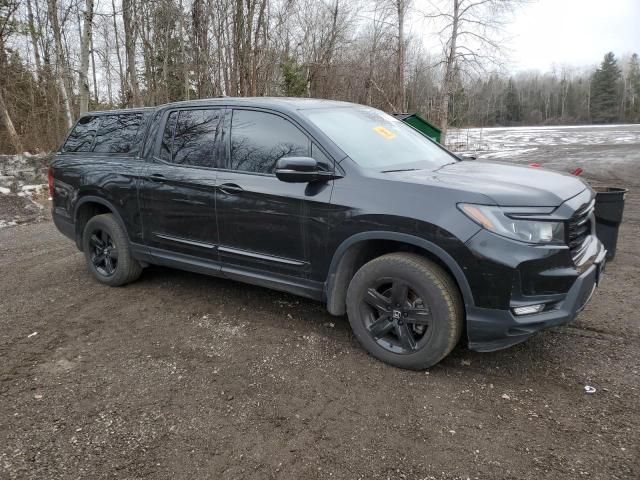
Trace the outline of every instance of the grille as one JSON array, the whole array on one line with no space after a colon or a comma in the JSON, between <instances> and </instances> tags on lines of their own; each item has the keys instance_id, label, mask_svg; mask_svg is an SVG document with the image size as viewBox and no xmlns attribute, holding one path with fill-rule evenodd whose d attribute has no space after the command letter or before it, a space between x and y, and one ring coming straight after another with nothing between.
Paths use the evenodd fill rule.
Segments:
<instances>
[{"instance_id":1,"label":"grille","mask_svg":"<svg viewBox=\"0 0 640 480\"><path fill-rule=\"evenodd\" d=\"M574 259L580 255L592 230L592 223L591 218L595 201L593 201L575 212L568 222L568 226L567 243Z\"/></svg>"}]
</instances>

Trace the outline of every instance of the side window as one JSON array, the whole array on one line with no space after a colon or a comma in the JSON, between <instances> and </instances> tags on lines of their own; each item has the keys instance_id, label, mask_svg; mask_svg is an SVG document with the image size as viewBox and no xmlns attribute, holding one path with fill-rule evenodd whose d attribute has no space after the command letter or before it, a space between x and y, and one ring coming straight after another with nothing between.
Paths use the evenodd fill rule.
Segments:
<instances>
[{"instance_id":1,"label":"side window","mask_svg":"<svg viewBox=\"0 0 640 480\"><path fill-rule=\"evenodd\" d=\"M156 141L161 124L162 116L162 112L156 112L151 121L146 137L142 154L142 157L149 158L152 154L155 149Z\"/></svg>"},{"instance_id":2,"label":"side window","mask_svg":"<svg viewBox=\"0 0 640 480\"><path fill-rule=\"evenodd\" d=\"M172 162L177 164L206 167L216 167L216 139L221 118L221 110L181 110L178 118L173 143L173 155Z\"/></svg>"},{"instance_id":3,"label":"side window","mask_svg":"<svg viewBox=\"0 0 640 480\"><path fill-rule=\"evenodd\" d=\"M263 112L244 110L234 110L232 119L231 134L231 169L243 171L269 174L273 172L277 161L281 158L287 156L309 156L309 138L296 127L292 123L277 115Z\"/></svg>"},{"instance_id":4,"label":"side window","mask_svg":"<svg viewBox=\"0 0 640 480\"><path fill-rule=\"evenodd\" d=\"M93 152L117 153L130 153L136 146L135 140L142 121L143 113L136 113L134 114L123 114L103 116L101 124L96 136L96 139Z\"/></svg>"},{"instance_id":5,"label":"side window","mask_svg":"<svg viewBox=\"0 0 640 480\"><path fill-rule=\"evenodd\" d=\"M161 143L160 152L160 159L167 161L171 161L172 155L172 150L173 140L178 113L179 112L175 111L169 114L165 127Z\"/></svg>"},{"instance_id":6,"label":"side window","mask_svg":"<svg viewBox=\"0 0 640 480\"><path fill-rule=\"evenodd\" d=\"M314 144L312 142L312 152L311 157L318 162L318 166L327 171L333 171L333 161L326 155L325 155L323 151Z\"/></svg>"},{"instance_id":7,"label":"side window","mask_svg":"<svg viewBox=\"0 0 640 480\"><path fill-rule=\"evenodd\" d=\"M100 120L100 116L84 116L79 120L67 139L63 147L63 152L87 152L91 151L93 143Z\"/></svg>"}]
</instances>

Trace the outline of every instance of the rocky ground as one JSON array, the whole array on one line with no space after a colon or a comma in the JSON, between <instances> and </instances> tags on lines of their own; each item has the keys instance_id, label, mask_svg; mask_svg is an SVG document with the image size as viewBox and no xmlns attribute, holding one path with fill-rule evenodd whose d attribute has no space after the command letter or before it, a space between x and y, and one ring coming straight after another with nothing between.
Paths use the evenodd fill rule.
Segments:
<instances>
[{"instance_id":1,"label":"rocky ground","mask_svg":"<svg viewBox=\"0 0 640 480\"><path fill-rule=\"evenodd\" d=\"M83 256L46 218L0 229L0 479L134 478L289 479L640 479L640 223L640 196L633 187L638 178L640 149L635 145L634 175L624 181L631 186L616 260L609 264L603 283L587 308L573 324L541 333L523 344L500 352L480 355L460 347L429 372L408 372L389 367L369 357L352 337L346 318L330 317L319 303L229 281L157 267L148 268L138 282L124 288L109 289L94 282L86 271ZM0 218L10 218L6 199L14 195L0 195ZM585 393L585 386L595 387L595 393Z\"/></svg>"},{"instance_id":2,"label":"rocky ground","mask_svg":"<svg viewBox=\"0 0 640 480\"><path fill-rule=\"evenodd\" d=\"M0 155L0 228L41 221L48 217L47 169L48 155L31 155L27 153L20 155Z\"/></svg>"}]
</instances>

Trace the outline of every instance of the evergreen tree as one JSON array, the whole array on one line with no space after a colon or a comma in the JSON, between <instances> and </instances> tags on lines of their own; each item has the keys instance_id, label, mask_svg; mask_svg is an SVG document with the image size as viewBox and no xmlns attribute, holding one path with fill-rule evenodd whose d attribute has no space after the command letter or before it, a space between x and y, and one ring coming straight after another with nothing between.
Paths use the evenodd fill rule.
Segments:
<instances>
[{"instance_id":1,"label":"evergreen tree","mask_svg":"<svg viewBox=\"0 0 640 480\"><path fill-rule=\"evenodd\" d=\"M304 66L298 64L296 60L290 57L285 60L281 65L282 71L282 88L284 96L293 97L297 97L304 96L307 91L307 83Z\"/></svg>"},{"instance_id":2,"label":"evergreen tree","mask_svg":"<svg viewBox=\"0 0 640 480\"><path fill-rule=\"evenodd\" d=\"M634 53L631 57L628 65L627 84L628 91L626 109L626 120L633 122L640 122L640 61L637 53Z\"/></svg>"},{"instance_id":3,"label":"evergreen tree","mask_svg":"<svg viewBox=\"0 0 640 480\"><path fill-rule=\"evenodd\" d=\"M457 64L454 69L454 77L451 96L449 103L449 122L451 127L460 127L464 125L466 121L465 113L468 111L468 100L462 80L459 66Z\"/></svg>"},{"instance_id":4,"label":"evergreen tree","mask_svg":"<svg viewBox=\"0 0 640 480\"><path fill-rule=\"evenodd\" d=\"M510 78L508 82L507 89L505 96L505 121L509 124L517 123L521 121L521 107L518 92L516 87L512 78Z\"/></svg>"},{"instance_id":5,"label":"evergreen tree","mask_svg":"<svg viewBox=\"0 0 640 480\"><path fill-rule=\"evenodd\" d=\"M611 122L619 119L620 91L620 86L621 72L616 59L613 53L609 52L605 56L599 69L593 74L591 88L591 106L590 111L593 122Z\"/></svg>"}]
</instances>

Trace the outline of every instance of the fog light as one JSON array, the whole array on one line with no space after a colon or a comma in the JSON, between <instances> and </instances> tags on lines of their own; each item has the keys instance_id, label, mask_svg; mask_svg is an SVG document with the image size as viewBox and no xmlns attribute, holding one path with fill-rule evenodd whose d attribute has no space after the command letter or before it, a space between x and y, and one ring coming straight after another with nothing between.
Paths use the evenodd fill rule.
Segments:
<instances>
[{"instance_id":1,"label":"fog light","mask_svg":"<svg viewBox=\"0 0 640 480\"><path fill-rule=\"evenodd\" d=\"M545 306L545 304L535 304L537 305L533 305L518 307L513 308L513 310L516 315L526 315L538 313L544 310Z\"/></svg>"}]
</instances>

